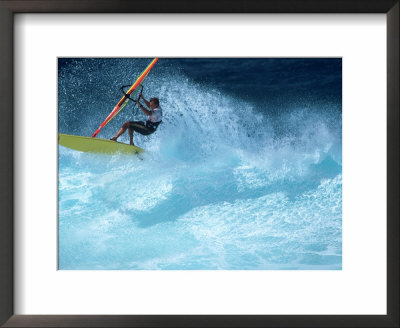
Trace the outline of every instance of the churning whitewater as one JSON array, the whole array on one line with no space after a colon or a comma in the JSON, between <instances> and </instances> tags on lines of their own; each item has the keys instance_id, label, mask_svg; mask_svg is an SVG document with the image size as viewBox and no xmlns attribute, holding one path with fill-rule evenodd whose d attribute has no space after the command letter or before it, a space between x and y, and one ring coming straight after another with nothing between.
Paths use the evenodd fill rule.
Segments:
<instances>
[{"instance_id":1,"label":"churning whitewater","mask_svg":"<svg viewBox=\"0 0 400 328\"><path fill-rule=\"evenodd\" d=\"M134 143L146 151L139 156L105 155L82 153L59 146L59 216L59 270L100 269L125 270L134 269L205 270L316 269L342 269L342 227L341 98L336 101L324 96L330 92L317 80L308 85L295 81L286 80L273 85L276 98L264 99L245 83L262 84L269 90L269 83L255 73L252 80L245 80L231 92L225 86L230 73L229 60L215 64L213 59L203 60L203 66L193 66L194 76L184 60L161 60L146 79L143 93L146 98L158 97L164 113L163 122L155 133L149 136L134 135ZM122 85L131 83L148 63L150 59L59 59L59 132L90 137L121 96L118 90ZM98 137L110 139L126 120L146 119L137 113L132 102L101 131ZM292 98L285 101L285 85L290 89L290 83L296 83L295 89L313 88L313 97L305 98L303 94L291 93ZM212 79L214 63L219 70L225 65L225 76L219 77L225 84L220 86L217 78ZM281 68L285 72L305 61L293 61ZM269 80L274 73L278 82L281 72L270 70ZM206 76L203 81L198 76L198 71L203 69ZM248 58L247 70L257 70ZM118 140L129 144L128 133ZM325 73L327 83L332 80L332 74ZM275 67L277 63L266 60L266 64ZM320 94L314 92L320 86Z\"/></svg>"}]
</instances>

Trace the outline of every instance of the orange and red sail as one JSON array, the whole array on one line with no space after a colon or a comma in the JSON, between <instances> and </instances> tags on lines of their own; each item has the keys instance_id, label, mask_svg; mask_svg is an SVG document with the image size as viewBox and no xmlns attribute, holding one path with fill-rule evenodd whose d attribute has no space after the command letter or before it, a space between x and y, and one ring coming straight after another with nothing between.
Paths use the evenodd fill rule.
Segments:
<instances>
[{"instance_id":1,"label":"orange and red sail","mask_svg":"<svg viewBox=\"0 0 400 328\"><path fill-rule=\"evenodd\" d=\"M152 61L142 73L134 83L128 90L126 93L127 96L124 95L104 121L99 127L93 134L92 136L93 138L97 136L97 135L103 127L109 123L120 111L126 106L130 99L128 96L132 94L141 84L154 66L158 60L158 58L156 58L152 60Z\"/></svg>"}]
</instances>

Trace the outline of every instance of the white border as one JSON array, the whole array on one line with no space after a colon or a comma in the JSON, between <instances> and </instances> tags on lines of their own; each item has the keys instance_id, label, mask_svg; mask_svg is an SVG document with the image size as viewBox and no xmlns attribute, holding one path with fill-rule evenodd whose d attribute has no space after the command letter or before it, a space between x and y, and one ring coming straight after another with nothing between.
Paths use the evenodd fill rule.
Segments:
<instances>
[{"instance_id":1,"label":"white border","mask_svg":"<svg viewBox=\"0 0 400 328\"><path fill-rule=\"evenodd\" d=\"M386 314L386 19L384 15L147 15L19 14L15 16L15 200L16 255L15 268L15 314ZM60 271L56 270L57 186L56 139L57 112L56 91L57 83L56 60L57 56L166 57L234 56L285 57L343 57L343 271ZM139 43L133 41L139 33L142 37Z\"/></svg>"}]
</instances>

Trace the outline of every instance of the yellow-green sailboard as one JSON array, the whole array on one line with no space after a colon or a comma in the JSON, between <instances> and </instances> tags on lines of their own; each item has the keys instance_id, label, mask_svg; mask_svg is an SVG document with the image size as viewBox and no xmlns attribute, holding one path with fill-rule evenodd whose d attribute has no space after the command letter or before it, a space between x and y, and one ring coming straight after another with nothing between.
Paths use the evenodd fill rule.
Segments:
<instances>
[{"instance_id":1,"label":"yellow-green sailboard","mask_svg":"<svg viewBox=\"0 0 400 328\"><path fill-rule=\"evenodd\" d=\"M129 145L124 143L103 139L72 135L63 134L59 134L58 137L59 145L75 150L83 152L99 153L112 155L113 154L138 154L144 152L144 150L136 146Z\"/></svg>"}]
</instances>

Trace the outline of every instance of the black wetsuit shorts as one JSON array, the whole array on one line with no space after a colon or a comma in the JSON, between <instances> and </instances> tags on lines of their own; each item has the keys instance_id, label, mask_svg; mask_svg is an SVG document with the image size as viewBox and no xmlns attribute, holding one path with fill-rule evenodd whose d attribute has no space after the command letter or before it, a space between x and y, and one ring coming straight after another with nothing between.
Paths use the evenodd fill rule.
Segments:
<instances>
[{"instance_id":1,"label":"black wetsuit shorts","mask_svg":"<svg viewBox=\"0 0 400 328\"><path fill-rule=\"evenodd\" d=\"M141 121L130 121L129 124L129 128L143 135L149 135L155 132L156 131L158 126L161 122L162 121L155 123L148 121L145 122Z\"/></svg>"}]
</instances>

